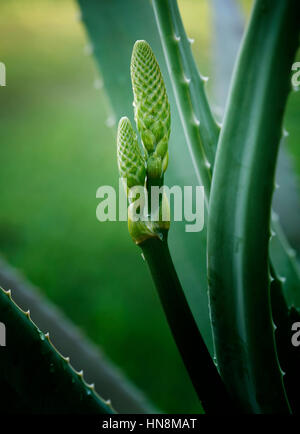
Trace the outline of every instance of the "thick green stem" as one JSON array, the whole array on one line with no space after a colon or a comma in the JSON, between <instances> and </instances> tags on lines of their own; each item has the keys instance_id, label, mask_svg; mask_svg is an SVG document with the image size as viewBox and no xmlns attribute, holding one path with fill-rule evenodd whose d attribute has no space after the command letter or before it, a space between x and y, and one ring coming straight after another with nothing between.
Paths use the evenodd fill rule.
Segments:
<instances>
[{"instance_id":1,"label":"thick green stem","mask_svg":"<svg viewBox=\"0 0 300 434\"><path fill-rule=\"evenodd\" d=\"M230 399L219 374L208 351L192 315L177 275L171 258L166 240L162 241L157 238L150 238L139 245L141 249L150 269L155 284L169 325L177 346L195 389L206 413L219 413L233 411Z\"/></svg>"},{"instance_id":2,"label":"thick green stem","mask_svg":"<svg viewBox=\"0 0 300 434\"><path fill-rule=\"evenodd\" d=\"M216 355L222 377L231 392L241 404L244 412L261 413L289 413L290 409L284 388L282 374L277 358L270 305L268 255L270 214L277 152L280 139L284 109L290 87L290 69L297 48L300 17L300 5L297 0L275 1L257 0L238 60L217 151L211 195L208 231L208 251L210 298Z\"/></svg>"}]
</instances>

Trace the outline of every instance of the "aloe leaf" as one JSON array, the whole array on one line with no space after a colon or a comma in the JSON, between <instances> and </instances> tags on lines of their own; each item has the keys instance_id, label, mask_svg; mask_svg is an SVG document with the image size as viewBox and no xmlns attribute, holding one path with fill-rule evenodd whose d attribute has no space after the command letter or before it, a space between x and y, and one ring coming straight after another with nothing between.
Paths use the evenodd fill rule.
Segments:
<instances>
[{"instance_id":1,"label":"aloe leaf","mask_svg":"<svg viewBox=\"0 0 300 434\"><path fill-rule=\"evenodd\" d=\"M284 129L283 136L281 141L276 172L276 189L274 192L272 204L274 210L280 217L280 224L284 233L290 244L294 245L295 247L300 246L300 229L299 225L300 217L300 188L298 176L295 170L294 158L288 149L289 136L291 132L291 138L296 135L296 131L293 128L290 133ZM288 122L289 114L287 114L284 124ZM295 95L291 95L292 100ZM292 208L294 212L290 212Z\"/></svg>"},{"instance_id":2,"label":"aloe leaf","mask_svg":"<svg viewBox=\"0 0 300 434\"><path fill-rule=\"evenodd\" d=\"M85 376L86 382L95 382L96 391L100 387L102 397L109 397L114 404L115 412L122 413L157 413L160 411L152 405L145 397L120 371L107 357L100 348L87 339L78 328L68 320L60 310L41 294L40 290L36 287L14 268L12 267L0 256L0 284L4 289L13 288L14 301L22 310L26 310L30 305L30 316L39 329L49 331L53 345L61 352L68 354L75 369L83 369ZM5 402L8 402L6 393L3 392ZM18 396L13 398L14 402L19 400ZM23 402L20 403L20 409L24 407ZM8 407L12 412L11 401ZM0 390L5 390L1 385ZM9 395L13 396L13 392Z\"/></svg>"},{"instance_id":3,"label":"aloe leaf","mask_svg":"<svg viewBox=\"0 0 300 434\"><path fill-rule=\"evenodd\" d=\"M226 4L221 0L213 0L212 4L214 19L214 26L216 30L214 36L215 40L214 61L215 66L214 71L215 75L214 80L216 97L219 109L223 112L223 106L225 105L232 69L242 34L244 25L243 19L239 6L235 0L229 0ZM278 274L282 279L281 289L283 292L288 307L294 305L300 307L300 271L295 256L295 252L291 247L281 227L287 228L287 222L284 226L280 224L278 215L272 212L272 235L270 243L270 258ZM275 190L273 198L273 209L280 211L284 211L286 215L290 213L290 207L286 205L286 210L282 210L282 205L295 204L296 200L296 207L293 211L296 215L296 221L299 214L298 197L296 197L298 193L290 162L284 148L285 144L283 140L280 145L282 149L278 156L278 162L276 172L276 179L280 186L279 190ZM285 139L287 135L286 131L281 139Z\"/></svg>"},{"instance_id":4,"label":"aloe leaf","mask_svg":"<svg viewBox=\"0 0 300 434\"><path fill-rule=\"evenodd\" d=\"M39 330L30 318L29 312L24 312L13 302L10 291L5 291L0 287L0 317L6 328L6 348L1 352L0 365L1 375L9 385L10 389L18 396L26 399L26 404L34 413L61 414L110 414L114 412L109 402L103 401L94 390L93 385L89 385L84 381L82 372L76 372L69 363L69 359L62 356L54 347L49 338L49 334L45 334Z\"/></svg>"},{"instance_id":5,"label":"aloe leaf","mask_svg":"<svg viewBox=\"0 0 300 434\"><path fill-rule=\"evenodd\" d=\"M210 201L210 213L208 237L208 257L210 300L216 354L219 368L226 385L245 412L264 413L289 413L290 409L284 388L282 375L276 352L270 304L268 263L269 225L276 159L281 133L284 108L290 88L289 76L298 41L300 7L299 2L293 0L268 2L263 0L257 0L255 4L248 29L245 36L236 66L217 152Z\"/></svg>"},{"instance_id":6,"label":"aloe leaf","mask_svg":"<svg viewBox=\"0 0 300 434\"><path fill-rule=\"evenodd\" d=\"M207 197L209 196L211 181L211 168L213 164L219 132L219 128L216 123L211 112L206 96L204 87L205 79L201 78L191 52L190 42L186 35L181 19L176 1L170 0L152 0L156 20L173 88L176 101L184 131L186 140L194 160L195 168L199 175L200 180L205 189Z\"/></svg>"}]
</instances>

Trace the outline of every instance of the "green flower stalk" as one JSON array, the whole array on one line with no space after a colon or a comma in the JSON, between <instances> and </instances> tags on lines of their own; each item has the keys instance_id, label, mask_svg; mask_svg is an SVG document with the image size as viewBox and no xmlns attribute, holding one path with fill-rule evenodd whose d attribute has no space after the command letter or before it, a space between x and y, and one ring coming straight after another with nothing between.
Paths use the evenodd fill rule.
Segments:
<instances>
[{"instance_id":1,"label":"green flower stalk","mask_svg":"<svg viewBox=\"0 0 300 434\"><path fill-rule=\"evenodd\" d=\"M160 69L152 49L146 41L141 40L136 42L133 49L131 64L131 75L134 100L135 121L140 135L147 159L147 183L156 185L162 183L163 175L167 168L168 162L168 144L170 133L170 126L171 120L170 111L170 107L164 82Z\"/></svg>"},{"instance_id":2,"label":"green flower stalk","mask_svg":"<svg viewBox=\"0 0 300 434\"><path fill-rule=\"evenodd\" d=\"M159 66L151 48L146 41L137 41L134 45L131 62L131 74L134 99L135 119L144 149L145 157L143 156L137 140L137 136L133 129L129 119L125 117L121 118L118 125L117 144L118 165L120 176L128 181L126 192L130 204L128 208L128 228L133 240L138 244L150 237L165 238L169 229L170 223L167 198L162 195L159 202L158 221L152 221L150 217L155 210L151 204L151 186L161 186L163 182L163 176L168 164L168 142L170 134L170 108L165 86ZM139 209L139 215L144 215L145 219L135 220L134 215L136 210L133 203L137 193L146 195L148 208L144 210ZM146 190L136 189L145 185L146 180ZM167 215L167 219L162 218Z\"/></svg>"},{"instance_id":3,"label":"green flower stalk","mask_svg":"<svg viewBox=\"0 0 300 434\"><path fill-rule=\"evenodd\" d=\"M164 173L167 167L168 159L168 142L170 134L170 108L162 76L156 59L148 43L144 41L137 41L134 45L131 64L131 73L134 98L135 119L145 152L145 159L142 154L135 134L128 118L124 117L119 121L117 137L117 151L119 172L122 178L127 178L127 187L126 191L129 202L128 211L128 229L133 240L142 250L144 257L147 262L155 284L169 325L178 348L195 389L206 412L224 412L232 408L232 404L222 381L206 347L188 304L169 252L167 237L170 224L169 204L166 197L163 193L156 210L151 208L151 186L162 186ZM141 196L145 191L149 199L136 203L136 192ZM157 211L157 221L153 221L153 211ZM138 208L140 218L136 218ZM147 213L144 209L148 206Z\"/></svg>"}]
</instances>

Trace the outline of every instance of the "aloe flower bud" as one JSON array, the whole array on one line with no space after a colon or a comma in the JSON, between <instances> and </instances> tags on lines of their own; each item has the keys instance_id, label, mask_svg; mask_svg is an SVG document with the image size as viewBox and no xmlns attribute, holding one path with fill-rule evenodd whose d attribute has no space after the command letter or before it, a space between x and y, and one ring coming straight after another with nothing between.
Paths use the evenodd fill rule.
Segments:
<instances>
[{"instance_id":1,"label":"aloe flower bud","mask_svg":"<svg viewBox=\"0 0 300 434\"><path fill-rule=\"evenodd\" d=\"M138 143L137 138L130 121L127 117L122 117L119 122L117 136L117 154L119 173L122 178L126 178L127 182L127 186L129 189L134 186L140 185L144 185L146 174L145 161Z\"/></svg>"},{"instance_id":2,"label":"aloe flower bud","mask_svg":"<svg viewBox=\"0 0 300 434\"><path fill-rule=\"evenodd\" d=\"M150 160L150 166L148 169L148 177L161 178L167 167L168 157L168 142L170 134L170 108L166 91L162 75L158 64L150 45L145 41L137 41L134 45L131 62L131 75L134 98L135 119L147 156ZM150 168L154 168L153 172Z\"/></svg>"}]
</instances>

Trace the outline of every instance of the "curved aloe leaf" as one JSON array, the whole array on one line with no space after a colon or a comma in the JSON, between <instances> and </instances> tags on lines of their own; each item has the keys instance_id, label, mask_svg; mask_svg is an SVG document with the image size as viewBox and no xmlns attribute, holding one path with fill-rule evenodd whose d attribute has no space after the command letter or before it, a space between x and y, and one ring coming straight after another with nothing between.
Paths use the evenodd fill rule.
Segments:
<instances>
[{"instance_id":1,"label":"curved aloe leaf","mask_svg":"<svg viewBox=\"0 0 300 434\"><path fill-rule=\"evenodd\" d=\"M41 332L31 320L29 312L22 311L12 300L10 291L5 291L0 287L0 317L6 328L6 347L1 350L0 367L1 376L9 386L15 395L25 398L26 405L35 413L59 414L63 413L76 414L109 414L114 412L109 402L103 401L94 390L93 385L89 385L84 381L82 372L76 372L69 363L69 359L62 356L52 345L48 335Z\"/></svg>"},{"instance_id":2,"label":"curved aloe leaf","mask_svg":"<svg viewBox=\"0 0 300 434\"><path fill-rule=\"evenodd\" d=\"M64 316L62 312L41 294L40 290L31 283L21 274L11 266L0 256L0 281L3 288L14 288L13 293L15 303L23 310L30 306L30 315L35 324L41 329L50 331L51 341L57 349L66 352L70 357L74 368L78 367L83 369L87 382L91 381L95 381L95 388L100 387L102 396L109 396L114 404L117 413L157 413L160 411L152 405L139 390L137 390L129 380L125 378L106 356L99 347L89 341L80 331L77 326L73 324ZM3 396L0 405L1 409L4 401L9 405L6 408L12 408L8 403L7 396ZM22 401L20 408L24 407ZM5 390L1 385L0 390ZM18 401L17 397L14 401Z\"/></svg>"},{"instance_id":3,"label":"curved aloe leaf","mask_svg":"<svg viewBox=\"0 0 300 434\"><path fill-rule=\"evenodd\" d=\"M195 168L199 175L200 180L205 189L206 197L209 197L211 181L211 169L214 159L218 137L219 129L212 115L206 96L204 86L205 81L200 75L192 55L191 50L190 43L185 33L178 9L177 2L172 0L152 0L153 7L164 52L172 84L177 105L184 130L185 137L190 150L194 158Z\"/></svg>"},{"instance_id":4,"label":"curved aloe leaf","mask_svg":"<svg viewBox=\"0 0 300 434\"><path fill-rule=\"evenodd\" d=\"M227 386L244 411L259 413L290 413L290 408L286 396L275 347L273 325L270 305L268 259L270 212L277 152L281 134L283 113L290 86L289 79L290 68L298 43L300 4L293 0L268 2L263 0L257 0L235 69L232 87L217 151L210 203L208 242L208 253L210 300L216 355L221 374Z\"/></svg>"}]
</instances>

